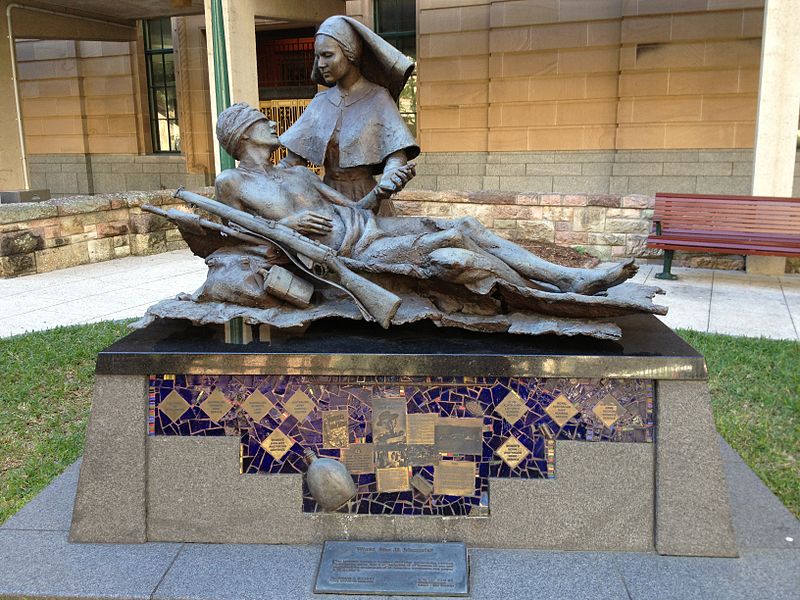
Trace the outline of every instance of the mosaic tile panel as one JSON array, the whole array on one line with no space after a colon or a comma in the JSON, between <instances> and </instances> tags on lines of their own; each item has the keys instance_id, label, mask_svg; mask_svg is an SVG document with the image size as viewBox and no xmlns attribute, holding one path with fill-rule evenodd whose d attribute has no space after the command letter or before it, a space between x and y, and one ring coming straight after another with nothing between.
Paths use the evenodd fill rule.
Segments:
<instances>
[{"instance_id":1,"label":"mosaic tile panel","mask_svg":"<svg viewBox=\"0 0 800 600\"><path fill-rule=\"evenodd\" d=\"M595 380L524 378L405 377L153 375L150 379L150 435L238 435L241 439L241 473L303 473L305 448L345 463L357 482L358 495L340 511L358 514L468 516L486 516L489 510L489 477L555 478L555 440L630 442L653 442L653 383L648 380ZM308 513L320 510L306 489L302 509Z\"/></svg>"}]
</instances>

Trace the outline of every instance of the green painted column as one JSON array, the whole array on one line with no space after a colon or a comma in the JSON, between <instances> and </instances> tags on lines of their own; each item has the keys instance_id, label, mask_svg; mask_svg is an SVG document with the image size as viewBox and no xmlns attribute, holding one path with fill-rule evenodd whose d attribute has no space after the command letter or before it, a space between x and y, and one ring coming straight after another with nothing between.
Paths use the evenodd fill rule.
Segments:
<instances>
[{"instance_id":1,"label":"green painted column","mask_svg":"<svg viewBox=\"0 0 800 600\"><path fill-rule=\"evenodd\" d=\"M216 110L218 114L231 105L226 52L225 33L222 6L222 0L211 0L212 23L213 56L215 79ZM220 146L219 150L221 171L235 166L234 159Z\"/></svg>"}]
</instances>

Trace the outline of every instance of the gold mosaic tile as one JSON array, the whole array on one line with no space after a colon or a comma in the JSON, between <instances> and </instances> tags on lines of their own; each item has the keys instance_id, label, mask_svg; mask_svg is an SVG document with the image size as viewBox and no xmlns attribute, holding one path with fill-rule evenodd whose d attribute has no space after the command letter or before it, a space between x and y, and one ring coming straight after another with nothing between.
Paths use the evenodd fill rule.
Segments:
<instances>
[{"instance_id":1,"label":"gold mosaic tile","mask_svg":"<svg viewBox=\"0 0 800 600\"><path fill-rule=\"evenodd\" d=\"M293 439L287 436L281 431L276 429L261 443L261 447L274 458L279 461L291 448L294 443Z\"/></svg>"},{"instance_id":2,"label":"gold mosaic tile","mask_svg":"<svg viewBox=\"0 0 800 600\"><path fill-rule=\"evenodd\" d=\"M580 411L569 401L565 395L561 394L544 410L561 428Z\"/></svg>"},{"instance_id":3,"label":"gold mosaic tile","mask_svg":"<svg viewBox=\"0 0 800 600\"><path fill-rule=\"evenodd\" d=\"M606 395L603 399L594 406L593 412L603 423L606 427L610 427L625 413L623 408L614 397L610 395Z\"/></svg>"},{"instance_id":4,"label":"gold mosaic tile","mask_svg":"<svg viewBox=\"0 0 800 600\"><path fill-rule=\"evenodd\" d=\"M294 417L299 421L303 421L316 406L315 402L304 392L301 390L297 390L285 404L285 409Z\"/></svg>"},{"instance_id":5,"label":"gold mosaic tile","mask_svg":"<svg viewBox=\"0 0 800 600\"><path fill-rule=\"evenodd\" d=\"M257 423L261 421L274 407L273 403L259 390L256 389L252 394L250 394L242 405L243 410Z\"/></svg>"},{"instance_id":6,"label":"gold mosaic tile","mask_svg":"<svg viewBox=\"0 0 800 600\"><path fill-rule=\"evenodd\" d=\"M503 461L507 465L512 469L517 467L531 452L512 434L495 452Z\"/></svg>"},{"instance_id":7,"label":"gold mosaic tile","mask_svg":"<svg viewBox=\"0 0 800 600\"><path fill-rule=\"evenodd\" d=\"M200 404L200 407L213 421L218 422L221 418L227 414L232 407L231 403L227 400L221 390L215 389L209 396L209 397Z\"/></svg>"},{"instance_id":8,"label":"gold mosaic tile","mask_svg":"<svg viewBox=\"0 0 800 600\"><path fill-rule=\"evenodd\" d=\"M508 423L512 425L521 419L528 411L525 401L512 389L497 406L495 411L503 417Z\"/></svg>"},{"instance_id":9,"label":"gold mosaic tile","mask_svg":"<svg viewBox=\"0 0 800 600\"><path fill-rule=\"evenodd\" d=\"M171 421L175 421L183 415L190 405L177 391L173 390L159 403L159 410L166 415Z\"/></svg>"}]
</instances>

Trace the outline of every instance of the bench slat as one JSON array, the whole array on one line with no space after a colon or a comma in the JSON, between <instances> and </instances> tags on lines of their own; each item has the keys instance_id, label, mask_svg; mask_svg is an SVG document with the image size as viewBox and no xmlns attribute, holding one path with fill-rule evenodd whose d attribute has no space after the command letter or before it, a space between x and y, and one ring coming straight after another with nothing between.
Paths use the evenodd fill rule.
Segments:
<instances>
[{"instance_id":1,"label":"bench slat","mask_svg":"<svg viewBox=\"0 0 800 600\"><path fill-rule=\"evenodd\" d=\"M662 249L792 256L800 255L800 198L751 197L715 195L668 194L657 193L653 220L660 225L660 235L651 234L647 241L648 247Z\"/></svg>"}]
</instances>

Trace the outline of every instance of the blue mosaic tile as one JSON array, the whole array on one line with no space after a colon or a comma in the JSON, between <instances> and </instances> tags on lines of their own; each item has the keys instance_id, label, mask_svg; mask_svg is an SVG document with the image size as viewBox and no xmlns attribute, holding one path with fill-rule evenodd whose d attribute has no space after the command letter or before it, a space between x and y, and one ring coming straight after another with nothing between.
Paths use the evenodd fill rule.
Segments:
<instances>
[{"instance_id":1,"label":"blue mosaic tile","mask_svg":"<svg viewBox=\"0 0 800 600\"><path fill-rule=\"evenodd\" d=\"M359 491L355 498L339 511L355 514L467 516L486 516L489 511L489 478L555 478L555 440L630 442L653 442L653 382L648 380L427 377L258 376L156 375L150 377L150 435L240 435L242 473L302 473L305 469L303 451L309 447L319 456L345 461L341 446L366 450L377 468L391 468L412 485L409 491L381 492L374 471L353 474ZM404 406L409 421L416 415L436 415L435 441L428 430L406 432L406 423L376 420L381 433L373 440L373 406ZM439 462L474 463L475 480L472 489L462 480L459 490L444 488L435 493L436 470ZM303 510L310 513L320 510L308 492L304 489ZM336 427L337 437L330 437L327 448L325 427ZM376 442L401 438L409 443L384 445ZM252 393L258 392L258 404L248 405ZM346 416L337 417L333 411L346 411ZM454 470L441 465L442 473ZM468 466L462 475L470 478Z\"/></svg>"}]
</instances>

